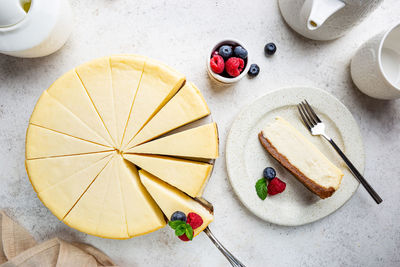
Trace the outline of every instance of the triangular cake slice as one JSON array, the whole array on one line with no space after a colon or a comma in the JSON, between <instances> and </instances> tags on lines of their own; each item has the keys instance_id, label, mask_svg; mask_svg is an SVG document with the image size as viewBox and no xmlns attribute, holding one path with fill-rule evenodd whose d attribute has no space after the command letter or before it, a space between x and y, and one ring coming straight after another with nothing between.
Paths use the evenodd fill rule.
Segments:
<instances>
[{"instance_id":1,"label":"triangular cake slice","mask_svg":"<svg viewBox=\"0 0 400 267\"><path fill-rule=\"evenodd\" d=\"M77 67L76 71L96 109L105 125L106 128L115 144L118 142L117 134L115 110L114 92L112 86L112 80L110 64L110 57L103 57L83 64Z\"/></svg>"},{"instance_id":2,"label":"triangular cake slice","mask_svg":"<svg viewBox=\"0 0 400 267\"><path fill-rule=\"evenodd\" d=\"M105 238L120 239L124 239L129 238L126 221L122 197L121 186L118 178L116 175L116 163L113 158L103 170L63 220L67 225L80 231L93 235Z\"/></svg>"},{"instance_id":3,"label":"triangular cake slice","mask_svg":"<svg viewBox=\"0 0 400 267\"><path fill-rule=\"evenodd\" d=\"M104 146L73 137L60 133L38 126L30 124L27 131L26 144L26 159L42 158L47 157L62 156L98 152L102 152L114 150L111 147Z\"/></svg>"},{"instance_id":4,"label":"triangular cake slice","mask_svg":"<svg viewBox=\"0 0 400 267\"><path fill-rule=\"evenodd\" d=\"M154 140L132 148L126 151L125 153L132 153L153 154L174 156L194 158L214 159L218 157L219 149L219 145L218 132L216 123L210 123L174 134Z\"/></svg>"},{"instance_id":5,"label":"triangular cake slice","mask_svg":"<svg viewBox=\"0 0 400 267\"><path fill-rule=\"evenodd\" d=\"M36 105L30 119L30 123L63 133L86 140L90 141L107 146L111 146L105 139L101 137L95 132L85 124L75 115L47 93L47 91L44 91Z\"/></svg>"},{"instance_id":6,"label":"triangular cake slice","mask_svg":"<svg viewBox=\"0 0 400 267\"><path fill-rule=\"evenodd\" d=\"M200 92L193 83L186 83L184 87L180 89L176 95L155 115L132 140L126 147L130 148L153 139L177 128L204 117L210 114L210 111L203 97Z\"/></svg>"},{"instance_id":7,"label":"triangular cake slice","mask_svg":"<svg viewBox=\"0 0 400 267\"><path fill-rule=\"evenodd\" d=\"M129 236L132 237L146 234L157 230L165 226L166 223L163 214L157 205L141 183L138 172L135 166L132 164L123 160L121 157L116 158L119 172L118 174L120 181L122 193Z\"/></svg>"},{"instance_id":8,"label":"triangular cake slice","mask_svg":"<svg viewBox=\"0 0 400 267\"><path fill-rule=\"evenodd\" d=\"M181 190L191 196L194 197L200 196L209 177L213 166L210 164L199 162L169 157L153 155L124 154L124 158L150 173L154 175L173 186Z\"/></svg>"},{"instance_id":9,"label":"triangular cake slice","mask_svg":"<svg viewBox=\"0 0 400 267\"><path fill-rule=\"evenodd\" d=\"M206 208L201 204L187 195L175 188L162 181L156 177L147 172L140 170L139 172L141 180L147 190L156 202L163 212L169 220L175 211L180 211L186 214L193 212L201 216L203 220L203 224L198 228L194 230L194 236L198 235L202 231L213 221L213 214Z\"/></svg>"},{"instance_id":10,"label":"triangular cake slice","mask_svg":"<svg viewBox=\"0 0 400 267\"><path fill-rule=\"evenodd\" d=\"M184 75L157 61L150 59L146 61L141 81L132 108L125 132L125 134L122 145L123 149L128 143L152 117L164 106L181 87L185 81Z\"/></svg>"},{"instance_id":11,"label":"triangular cake slice","mask_svg":"<svg viewBox=\"0 0 400 267\"><path fill-rule=\"evenodd\" d=\"M323 199L331 196L339 187L343 176L343 172L333 164L329 160L324 154L319 151L317 147L308 140L295 128L289 122L278 116L274 121L268 124L259 134L259 139L261 143L267 151L302 183L311 191Z\"/></svg>"},{"instance_id":12,"label":"triangular cake slice","mask_svg":"<svg viewBox=\"0 0 400 267\"><path fill-rule=\"evenodd\" d=\"M39 191L38 196L41 201L47 206L58 219L62 220L64 217L71 209L107 164L112 157L110 155L105 158L74 174L68 177L64 177L57 183L41 191Z\"/></svg>"},{"instance_id":13,"label":"triangular cake slice","mask_svg":"<svg viewBox=\"0 0 400 267\"><path fill-rule=\"evenodd\" d=\"M78 117L87 125L107 141L110 146L115 145L104 125L84 87L74 69L68 72L55 81L47 90L48 93L74 114Z\"/></svg>"},{"instance_id":14,"label":"triangular cake slice","mask_svg":"<svg viewBox=\"0 0 400 267\"><path fill-rule=\"evenodd\" d=\"M112 154L111 150L110 152L103 152L88 154L77 155L47 158L34 159L26 160L26 167L29 178L36 192L40 192L49 187L59 182L63 179L72 175L82 170L95 163Z\"/></svg>"},{"instance_id":15,"label":"triangular cake slice","mask_svg":"<svg viewBox=\"0 0 400 267\"><path fill-rule=\"evenodd\" d=\"M112 79L112 86L114 91L116 119L118 138L118 145L121 144L130 112L142 75L146 57L138 55L117 55L111 56L110 60Z\"/></svg>"}]
</instances>

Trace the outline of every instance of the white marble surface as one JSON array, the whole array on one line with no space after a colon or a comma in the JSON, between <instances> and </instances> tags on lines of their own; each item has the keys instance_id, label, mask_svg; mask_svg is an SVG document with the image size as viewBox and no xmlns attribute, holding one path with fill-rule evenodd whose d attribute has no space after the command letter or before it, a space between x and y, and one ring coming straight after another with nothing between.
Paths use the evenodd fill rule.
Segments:
<instances>
[{"instance_id":1,"label":"white marble surface","mask_svg":"<svg viewBox=\"0 0 400 267\"><path fill-rule=\"evenodd\" d=\"M227 266L226 260L203 234L189 244L179 241L167 227L155 233L125 241L108 240L86 235L69 228L57 220L39 201L29 183L24 167L24 148L25 132L30 114L39 95L60 75L76 65L93 58L116 53L141 53L164 61L183 72L202 89L220 129L221 157L217 162L215 171L204 195L215 205L215 222L210 226L223 243L248 266L400 266L400 181L399 176L400 146L400 101L378 101L364 95L355 88L349 75L349 62L357 47L374 34L391 26L399 19L400 1L386 0L375 13L345 36L333 42L314 42L298 36L287 27L280 16L275 0L231 1L221 0L209 1L89 0L81 1L73 0L72 4L75 15L75 30L64 48L53 55L38 59L21 59L0 55L0 208L4 209L40 240L58 236L67 240L91 243L104 251L122 266ZM226 177L224 154L226 136L232 121L241 108L273 89L295 85L308 85L329 91L342 101L353 114L360 127L365 142L366 160L365 175L385 201L378 207L361 187L352 199L338 211L323 220L305 226L290 228L265 223L249 213L237 200ZM228 88L216 86L207 76L204 59L209 47L219 40L228 36L247 41L254 60L261 68L261 74L255 79L244 78L239 84ZM276 42L279 51L268 59L263 54L263 45L270 41Z\"/></svg>"}]
</instances>

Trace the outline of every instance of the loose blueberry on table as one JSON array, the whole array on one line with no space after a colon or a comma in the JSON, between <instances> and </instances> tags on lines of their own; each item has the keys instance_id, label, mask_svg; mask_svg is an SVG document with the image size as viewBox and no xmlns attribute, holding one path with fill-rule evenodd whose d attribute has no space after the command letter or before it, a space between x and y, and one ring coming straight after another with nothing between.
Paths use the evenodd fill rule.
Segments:
<instances>
[{"instance_id":1,"label":"loose blueberry on table","mask_svg":"<svg viewBox=\"0 0 400 267\"><path fill-rule=\"evenodd\" d=\"M201 216L193 212L188 213L187 215L181 211L177 211L172 214L172 215L169 222L168 223L171 228L175 231L175 235L180 239L183 241L188 241L193 239L194 234L193 230L196 229L202 225L203 223Z\"/></svg>"},{"instance_id":2,"label":"loose blueberry on table","mask_svg":"<svg viewBox=\"0 0 400 267\"><path fill-rule=\"evenodd\" d=\"M249 76L254 77L258 75L260 71L260 69L258 65L256 64L251 64L249 69L248 74Z\"/></svg>"},{"instance_id":3,"label":"loose blueberry on table","mask_svg":"<svg viewBox=\"0 0 400 267\"><path fill-rule=\"evenodd\" d=\"M273 55L276 51L277 49L275 44L271 42L271 43L266 44L264 48L264 52L268 55Z\"/></svg>"},{"instance_id":4,"label":"loose blueberry on table","mask_svg":"<svg viewBox=\"0 0 400 267\"><path fill-rule=\"evenodd\" d=\"M212 52L210 63L211 70L215 73L220 75L226 78L233 78L239 76L244 70L247 64L248 53L246 49L239 45L224 44Z\"/></svg>"},{"instance_id":5,"label":"loose blueberry on table","mask_svg":"<svg viewBox=\"0 0 400 267\"><path fill-rule=\"evenodd\" d=\"M263 174L263 178L262 178L257 181L255 186L257 194L260 199L265 200L268 195L272 196L281 193L285 190L286 186L286 183L282 181L278 178L276 176L276 171L272 167L268 167L264 169Z\"/></svg>"}]
</instances>

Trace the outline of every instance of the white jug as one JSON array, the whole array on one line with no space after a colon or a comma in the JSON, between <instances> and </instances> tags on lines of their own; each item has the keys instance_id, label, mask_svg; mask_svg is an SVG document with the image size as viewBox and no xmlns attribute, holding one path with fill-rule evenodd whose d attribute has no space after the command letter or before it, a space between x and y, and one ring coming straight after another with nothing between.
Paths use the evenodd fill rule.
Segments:
<instances>
[{"instance_id":1,"label":"white jug","mask_svg":"<svg viewBox=\"0 0 400 267\"><path fill-rule=\"evenodd\" d=\"M68 0L0 0L0 53L20 57L39 57L48 55L56 51L63 46L70 34L72 29L72 13Z\"/></svg>"},{"instance_id":2,"label":"white jug","mask_svg":"<svg viewBox=\"0 0 400 267\"><path fill-rule=\"evenodd\" d=\"M354 26L357 24L378 6L383 0L278 0L281 13L287 24L297 32L305 37L316 40L330 40L335 39L343 35Z\"/></svg>"}]
</instances>

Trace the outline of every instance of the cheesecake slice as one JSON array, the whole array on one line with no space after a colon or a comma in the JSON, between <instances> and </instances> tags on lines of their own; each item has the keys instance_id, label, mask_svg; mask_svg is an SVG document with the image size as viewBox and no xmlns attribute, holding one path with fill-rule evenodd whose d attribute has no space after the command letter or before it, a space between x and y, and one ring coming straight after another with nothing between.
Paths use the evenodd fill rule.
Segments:
<instances>
[{"instance_id":1,"label":"cheesecake slice","mask_svg":"<svg viewBox=\"0 0 400 267\"><path fill-rule=\"evenodd\" d=\"M152 59L148 59L145 63L141 80L133 103L128 122L127 123L123 140L122 147L125 148L128 143L155 114L169 101L182 86L185 81L185 76L162 63Z\"/></svg>"},{"instance_id":2,"label":"cheesecake slice","mask_svg":"<svg viewBox=\"0 0 400 267\"><path fill-rule=\"evenodd\" d=\"M218 158L219 152L219 145L218 132L216 123L210 123L174 134L137 146L127 150L125 153L134 153L153 154L174 156L196 158L213 159Z\"/></svg>"},{"instance_id":3,"label":"cheesecake slice","mask_svg":"<svg viewBox=\"0 0 400 267\"><path fill-rule=\"evenodd\" d=\"M319 151L317 147L308 140L296 129L288 122L281 117L277 117L262 130L259 134L259 139L264 148L279 162L288 170L304 185L311 191L323 199L331 196L339 187L344 173L332 163L329 160L326 156Z\"/></svg>"},{"instance_id":4,"label":"cheesecake slice","mask_svg":"<svg viewBox=\"0 0 400 267\"><path fill-rule=\"evenodd\" d=\"M196 197L201 195L213 167L211 164L163 156L153 155L129 154L123 154L124 158L150 173L156 176L171 185L181 190L191 196Z\"/></svg>"},{"instance_id":5,"label":"cheesecake slice","mask_svg":"<svg viewBox=\"0 0 400 267\"><path fill-rule=\"evenodd\" d=\"M210 111L203 97L197 87L192 83L186 83L184 87L180 89L176 95L158 112L128 144L127 147L130 148L148 141L160 136L177 128L204 117L210 114Z\"/></svg>"},{"instance_id":6,"label":"cheesecake slice","mask_svg":"<svg viewBox=\"0 0 400 267\"><path fill-rule=\"evenodd\" d=\"M141 181L167 218L170 220L172 215L175 211L180 211L186 214L193 212L201 216L203 220L203 224L198 228L194 230L194 236L198 235L202 231L213 221L213 215L211 211L195 200L190 197L179 190L173 187L162 181L156 177L145 171L141 170L139 172Z\"/></svg>"}]
</instances>

